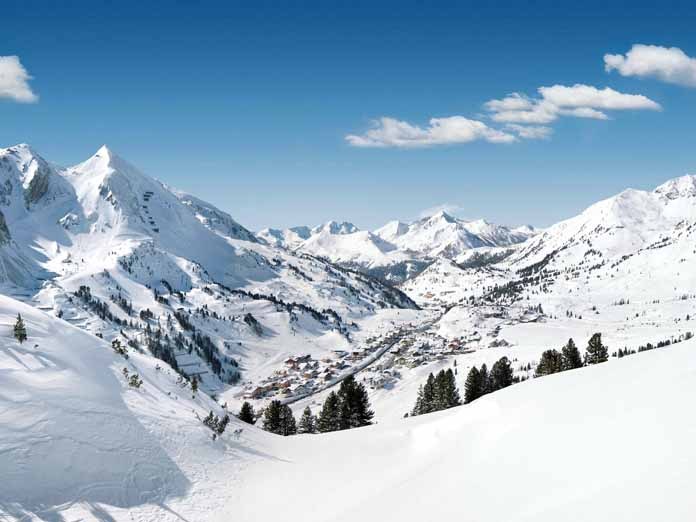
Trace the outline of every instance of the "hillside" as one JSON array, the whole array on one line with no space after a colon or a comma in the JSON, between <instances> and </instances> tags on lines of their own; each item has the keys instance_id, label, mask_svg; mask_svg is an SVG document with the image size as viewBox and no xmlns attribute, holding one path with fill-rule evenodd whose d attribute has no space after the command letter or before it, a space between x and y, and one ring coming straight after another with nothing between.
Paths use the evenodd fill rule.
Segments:
<instances>
[{"instance_id":1,"label":"hillside","mask_svg":"<svg viewBox=\"0 0 696 522\"><path fill-rule=\"evenodd\" d=\"M230 215L195 197L172 189L148 176L104 146L88 160L70 168L53 167L26 144L0 150L0 181L6 193L0 201L3 242L0 246L0 285L6 294L15 295L90 332L144 350L186 377L196 377L208 393L229 393L232 400L280 367L285 357L304 352L320 358L336 348L345 348L371 333L360 326L364 320L393 308L416 308L413 302L399 291L376 280L315 258L262 244Z\"/></svg>"},{"instance_id":2,"label":"hillside","mask_svg":"<svg viewBox=\"0 0 696 522\"><path fill-rule=\"evenodd\" d=\"M73 520L222 520L232 517L239 521L289 520L425 520L434 513L463 520L607 521L625 517L637 521L684 521L696 507L688 490L696 477L693 469L696 416L678 400L696 394L696 341L690 341L598 365L522 383L454 409L410 419L398 419L347 432L283 438L233 420L217 441L200 420L211 409L224 413L203 394L193 394L173 373L153 364L150 358L131 351L127 360L114 353L106 343L59 320L9 298L0 296L0 323L6 335L0 357L0 465L13 473L0 492L0 512L6 519ZM30 338L21 345L6 337L18 311L24 316ZM128 386L122 375L123 366L143 379L140 389Z\"/></svg>"}]
</instances>

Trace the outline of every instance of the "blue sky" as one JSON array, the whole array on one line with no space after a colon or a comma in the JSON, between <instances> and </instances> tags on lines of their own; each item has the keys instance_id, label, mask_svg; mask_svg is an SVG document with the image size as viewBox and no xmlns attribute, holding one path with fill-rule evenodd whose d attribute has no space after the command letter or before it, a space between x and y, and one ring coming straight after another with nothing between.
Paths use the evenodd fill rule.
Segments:
<instances>
[{"instance_id":1,"label":"blue sky","mask_svg":"<svg viewBox=\"0 0 696 522\"><path fill-rule=\"evenodd\" d=\"M329 219L349 220L362 228L374 228L392 219L412 220L428 209L446 206L459 216L512 224L549 225L627 187L648 189L670 178L696 171L696 76L690 77L696 62L696 4L620 5L519 2L488 7L469 4L384 3L196 2L17 2L3 1L0 56L16 56L31 78L25 82L28 92L0 86L0 147L28 141L47 159L69 166L88 157L103 143L150 175L216 204L251 229L320 223ZM509 113L486 102L505 99L512 92L528 108ZM573 87L579 83L584 89L538 91L539 87ZM605 54L616 55L609 71L605 70ZM18 64L4 63L16 73ZM659 47L634 48L637 43ZM544 120L523 124L519 119Z\"/></svg>"}]
</instances>

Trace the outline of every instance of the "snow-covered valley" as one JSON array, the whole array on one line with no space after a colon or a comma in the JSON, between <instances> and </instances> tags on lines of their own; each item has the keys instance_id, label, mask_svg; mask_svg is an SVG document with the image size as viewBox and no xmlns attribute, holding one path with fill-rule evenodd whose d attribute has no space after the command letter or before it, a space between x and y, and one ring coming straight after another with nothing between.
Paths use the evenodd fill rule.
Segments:
<instances>
[{"instance_id":1,"label":"snow-covered valley","mask_svg":"<svg viewBox=\"0 0 696 522\"><path fill-rule=\"evenodd\" d=\"M54 166L25 144L0 150L0 464L4 486L0 490L0 520L276 520L281 514L292 520L420 520L435 512L468 520L685 520L695 506L689 499L696 418L681 407L680 399L695 393L696 353L692 337L696 304L696 175L673 179L650 191L627 190L545 230L503 227L483 221L463 221L442 212L410 223L393 222L371 233L346 222L253 233L220 209L148 177L105 146L83 163L67 168ZM366 387L377 425L333 433L279 437L235 418L244 401L260 412L275 399L289 405L298 419L307 405L316 413L348 375ZM470 370L485 363L488 367L506 356L519 383L454 409L406 419L428 374L451 369L462 396ZM582 353L594 333L600 333L610 353L657 344L661 349L532 380L542 353L574 339ZM219 436L202 422L210 411L231 423ZM16 314L23 316L29 338L21 344L11 337ZM631 495L643 495L645 502L630 504Z\"/></svg>"}]
</instances>

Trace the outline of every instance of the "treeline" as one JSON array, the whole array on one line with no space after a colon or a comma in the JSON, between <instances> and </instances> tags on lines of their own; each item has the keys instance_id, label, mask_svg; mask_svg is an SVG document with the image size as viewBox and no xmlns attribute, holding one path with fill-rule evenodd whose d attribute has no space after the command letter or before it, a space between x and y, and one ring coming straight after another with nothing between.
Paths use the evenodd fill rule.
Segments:
<instances>
[{"instance_id":1,"label":"treeline","mask_svg":"<svg viewBox=\"0 0 696 522\"><path fill-rule=\"evenodd\" d=\"M411 414L413 416L425 414L450 408L461 404L461 400L455 379L455 375L451 368L445 371L443 368L436 376L430 373L425 384L419 387L417 399Z\"/></svg>"},{"instance_id":2,"label":"treeline","mask_svg":"<svg viewBox=\"0 0 696 522\"><path fill-rule=\"evenodd\" d=\"M318 416L313 415L310 408L306 406L298 426L290 407L277 400L272 401L264 411L263 424L263 429L276 434L286 436L298 433L322 433L350 429L370 425L375 414L370 408L367 392L363 384L357 382L353 376L349 376L342 381L338 392L333 391L328 395ZM255 420L253 409L248 403L244 403L239 415L240 420L253 424Z\"/></svg>"},{"instance_id":3,"label":"treeline","mask_svg":"<svg viewBox=\"0 0 696 522\"><path fill-rule=\"evenodd\" d=\"M667 339L657 342L654 346L651 342L644 345L640 345L637 350L625 348L619 350L612 353L612 357L620 358L642 352L665 347L693 338L693 332L687 332L675 339Z\"/></svg>"},{"instance_id":4,"label":"treeline","mask_svg":"<svg viewBox=\"0 0 696 522\"><path fill-rule=\"evenodd\" d=\"M540 360L535 371L535 377L538 377L582 367L582 366L595 364L606 362L609 356L607 347L602 342L601 337L601 333L594 333L588 342L584 359L584 361L572 338L562 347L561 351L554 349L547 350L542 353Z\"/></svg>"},{"instance_id":5,"label":"treeline","mask_svg":"<svg viewBox=\"0 0 696 522\"><path fill-rule=\"evenodd\" d=\"M510 362L508 358L504 356L494 363L490 371L488 369L486 363L482 364L480 369L475 366L471 368L465 382L465 404L472 402L482 396L509 386L520 380L514 376L513 370Z\"/></svg>"}]
</instances>

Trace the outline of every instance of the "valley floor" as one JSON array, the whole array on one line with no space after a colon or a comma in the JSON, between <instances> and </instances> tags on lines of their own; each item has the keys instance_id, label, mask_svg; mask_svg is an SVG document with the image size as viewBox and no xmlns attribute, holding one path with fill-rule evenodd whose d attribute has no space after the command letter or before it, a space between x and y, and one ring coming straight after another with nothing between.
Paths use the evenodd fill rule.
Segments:
<instances>
[{"instance_id":1,"label":"valley floor","mask_svg":"<svg viewBox=\"0 0 696 522\"><path fill-rule=\"evenodd\" d=\"M198 419L213 405L202 395L194 399L173 379L133 356L145 383L141 390L124 389L118 374L124 363L105 346L89 346L91 337L40 312L20 307L43 355L34 361L33 345L2 342L0 464L14 473L0 490L0 520L256 521L425 520L443 517L466 521L690 521L696 505L691 489L696 481L696 412L687 401L696 394L696 340L518 384L461 407L416 418L384 420L375 426L331 434L279 437L233 420L223 436L214 441ZM8 326L19 304L4 298L0 305L3 325ZM108 455L112 459L100 478L87 472ZM40 434L52 445L23 445L18 437L31 438ZM76 389L61 402L50 396ZM117 412L122 424L103 424ZM111 432L106 447L95 444ZM45 378L59 385L45 390ZM38 417L45 421L27 425L27 419ZM99 370L87 379L88 365Z\"/></svg>"}]
</instances>

